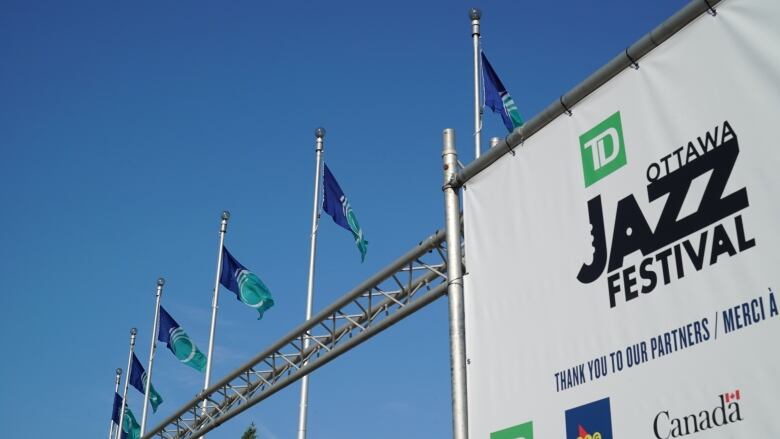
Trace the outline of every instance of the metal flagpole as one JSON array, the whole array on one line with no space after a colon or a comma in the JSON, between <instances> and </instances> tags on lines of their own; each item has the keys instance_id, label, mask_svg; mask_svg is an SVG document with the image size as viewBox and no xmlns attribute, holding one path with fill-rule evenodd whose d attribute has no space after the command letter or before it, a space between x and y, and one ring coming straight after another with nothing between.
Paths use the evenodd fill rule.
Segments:
<instances>
[{"instance_id":1,"label":"metal flagpole","mask_svg":"<svg viewBox=\"0 0 780 439\"><path fill-rule=\"evenodd\" d=\"M319 204L320 186L322 166L322 156L324 149L324 143L325 129L320 127L315 130L315 135L316 141L315 145L316 159L316 164L314 186L314 195L312 219L311 240L308 278L307 289L306 322L311 318L313 302L314 272L315 268L316 242L319 214ZM308 392L308 375L304 375L301 381L301 387L299 417L298 439L305 439L306 435ZM307 334L303 341L303 352L309 347L309 339Z\"/></svg>"},{"instance_id":2,"label":"metal flagpole","mask_svg":"<svg viewBox=\"0 0 780 439\"><path fill-rule=\"evenodd\" d=\"M442 156L444 164L444 184L446 227L447 258L450 340L452 385L453 439L468 439L468 420L466 370L464 300L462 270L461 226L458 190L454 186L457 169L457 155L455 147L455 134L453 129L445 129L443 133L443 149Z\"/></svg>"},{"instance_id":3,"label":"metal flagpole","mask_svg":"<svg viewBox=\"0 0 780 439\"><path fill-rule=\"evenodd\" d=\"M119 421L119 425L116 434L115 439L120 439L123 424L126 405L126 398L131 370L132 362L132 358L134 351L135 340L137 332L137 328L132 328L130 332L130 347L128 356L128 360L126 372L125 380L123 388L122 401L122 406L120 412Z\"/></svg>"},{"instance_id":4,"label":"metal flagpole","mask_svg":"<svg viewBox=\"0 0 780 439\"><path fill-rule=\"evenodd\" d=\"M122 369L117 367L116 371L115 384L115 394L119 393L118 392L120 382L121 378ZM112 439L114 432L113 409L112 412L112 418L110 421L110 426L108 439ZM114 398L112 395L112 408L113 406L113 402Z\"/></svg>"},{"instance_id":5,"label":"metal flagpole","mask_svg":"<svg viewBox=\"0 0 780 439\"><path fill-rule=\"evenodd\" d=\"M211 370L212 358L214 344L216 320L217 314L219 289L222 265L223 248L224 244L224 239L227 228L227 224L231 214L227 210L222 212L221 217L221 221L219 235L219 243L215 282L213 294L211 324L208 350L204 385L203 389L205 390L209 387ZM207 409L208 399L204 397L202 405L202 411L205 416Z\"/></svg>"},{"instance_id":6,"label":"metal flagpole","mask_svg":"<svg viewBox=\"0 0 780 439\"><path fill-rule=\"evenodd\" d=\"M474 87L474 121L475 127L474 131L475 153L475 158L479 158L481 153L482 106L480 96L480 78L481 74L480 67L480 23L481 13L480 9L472 8L469 12L469 16L471 20L471 29L473 44Z\"/></svg>"},{"instance_id":7,"label":"metal flagpole","mask_svg":"<svg viewBox=\"0 0 780 439\"><path fill-rule=\"evenodd\" d=\"M153 363L156 349L157 339L157 335L159 320L159 310L162 292L165 281L161 276L157 281L156 290L156 301L152 332L152 337L148 365L146 372L146 376L144 402L142 414L141 427L140 433L143 437L145 430L150 393Z\"/></svg>"}]
</instances>

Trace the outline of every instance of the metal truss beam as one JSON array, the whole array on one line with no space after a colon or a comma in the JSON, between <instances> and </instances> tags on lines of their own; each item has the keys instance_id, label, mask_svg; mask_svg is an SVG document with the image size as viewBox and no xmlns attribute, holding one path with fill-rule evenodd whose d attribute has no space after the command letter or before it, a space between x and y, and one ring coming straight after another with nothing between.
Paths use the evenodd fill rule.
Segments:
<instances>
[{"instance_id":1,"label":"metal truss beam","mask_svg":"<svg viewBox=\"0 0 780 439\"><path fill-rule=\"evenodd\" d=\"M265 399L447 293L447 256L444 230L439 230L391 264L370 278L243 365L204 391L146 434L142 438L189 439L198 438L247 409ZM205 413L201 408L204 398L208 401ZM303 340L308 337L310 347L304 348Z\"/></svg>"}]
</instances>

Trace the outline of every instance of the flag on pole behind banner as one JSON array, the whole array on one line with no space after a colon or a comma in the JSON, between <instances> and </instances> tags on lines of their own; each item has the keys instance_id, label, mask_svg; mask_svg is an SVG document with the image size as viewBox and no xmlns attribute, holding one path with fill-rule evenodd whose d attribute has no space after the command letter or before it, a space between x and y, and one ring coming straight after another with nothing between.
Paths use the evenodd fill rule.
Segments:
<instances>
[{"instance_id":1,"label":"flag on pole behind banner","mask_svg":"<svg viewBox=\"0 0 780 439\"><path fill-rule=\"evenodd\" d=\"M489 107L495 113L499 113L507 130L511 132L516 128L522 126L523 121L514 102L483 52L481 53L483 80L484 106Z\"/></svg>"},{"instance_id":2,"label":"flag on pole behind banner","mask_svg":"<svg viewBox=\"0 0 780 439\"><path fill-rule=\"evenodd\" d=\"M172 351L178 360L187 365L201 372L205 372L206 362L206 358L197 347L188 335L164 308L160 305L159 313L160 317L157 339L161 342L166 343L168 348Z\"/></svg>"},{"instance_id":3,"label":"flag on pole behind banner","mask_svg":"<svg viewBox=\"0 0 780 439\"><path fill-rule=\"evenodd\" d=\"M265 311L274 306L274 301L268 288L259 277L247 269L232 256L225 247L223 247L222 268L220 278L220 283L226 288L236 294L238 300L251 307L256 309L260 314L258 319L262 318Z\"/></svg>"},{"instance_id":4,"label":"flag on pole behind banner","mask_svg":"<svg viewBox=\"0 0 780 439\"><path fill-rule=\"evenodd\" d=\"M147 374L143 366L134 353L132 354L132 362L129 383L142 394L145 394L145 385L147 378ZM152 385L150 383L150 391L149 400L152 406L153 412L156 412L158 406L163 402L162 398Z\"/></svg>"},{"instance_id":5,"label":"flag on pole behind banner","mask_svg":"<svg viewBox=\"0 0 780 439\"><path fill-rule=\"evenodd\" d=\"M367 250L368 241L365 240L363 232L353 211L342 189L326 164L324 167L324 191L323 210L333 218L334 222L352 233L353 237L361 255L361 261L364 261Z\"/></svg>"}]
</instances>

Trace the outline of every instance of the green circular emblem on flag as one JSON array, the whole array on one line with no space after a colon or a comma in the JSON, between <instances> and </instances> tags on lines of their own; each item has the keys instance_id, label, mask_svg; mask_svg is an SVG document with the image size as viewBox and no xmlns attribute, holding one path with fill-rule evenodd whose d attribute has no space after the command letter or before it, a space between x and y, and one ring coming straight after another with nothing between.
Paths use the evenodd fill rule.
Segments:
<instances>
[{"instance_id":1,"label":"green circular emblem on flag","mask_svg":"<svg viewBox=\"0 0 780 439\"><path fill-rule=\"evenodd\" d=\"M239 288L241 301L250 307L262 310L269 308L273 303L270 292L264 283L253 273L247 270L240 270L236 276Z\"/></svg>"},{"instance_id":2,"label":"green circular emblem on flag","mask_svg":"<svg viewBox=\"0 0 780 439\"><path fill-rule=\"evenodd\" d=\"M172 349L176 357L182 362L187 363L193 359L198 351L194 344L186 333L179 327L173 330L171 334L171 343Z\"/></svg>"}]
</instances>

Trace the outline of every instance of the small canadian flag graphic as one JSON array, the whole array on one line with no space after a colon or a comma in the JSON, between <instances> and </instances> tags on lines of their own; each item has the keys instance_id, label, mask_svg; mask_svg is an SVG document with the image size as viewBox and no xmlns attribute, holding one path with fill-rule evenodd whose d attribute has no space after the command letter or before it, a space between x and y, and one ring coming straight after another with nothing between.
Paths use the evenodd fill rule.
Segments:
<instances>
[{"instance_id":1,"label":"small canadian flag graphic","mask_svg":"<svg viewBox=\"0 0 780 439\"><path fill-rule=\"evenodd\" d=\"M727 403L741 399L740 398L740 390L738 389L732 392L728 392L723 394L724 398L724 401Z\"/></svg>"}]
</instances>

